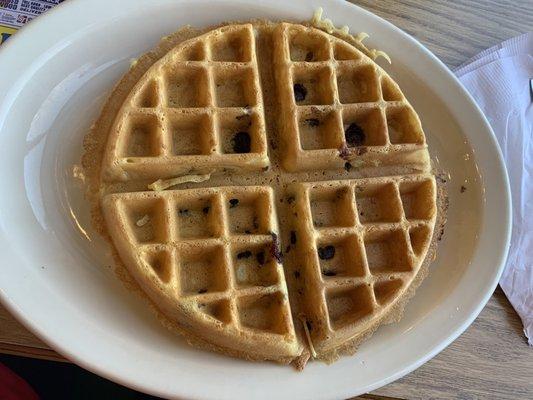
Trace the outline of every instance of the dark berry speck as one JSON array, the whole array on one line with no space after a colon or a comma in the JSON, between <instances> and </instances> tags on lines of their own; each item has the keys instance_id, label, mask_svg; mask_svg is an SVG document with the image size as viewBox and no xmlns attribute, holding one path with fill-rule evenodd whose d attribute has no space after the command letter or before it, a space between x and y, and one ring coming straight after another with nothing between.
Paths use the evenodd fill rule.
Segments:
<instances>
[{"instance_id":1,"label":"dark berry speck","mask_svg":"<svg viewBox=\"0 0 533 400\"><path fill-rule=\"evenodd\" d=\"M282 263L282 254L280 250L280 245L278 235L275 233L271 232L270 234L272 239L272 243L270 249L271 256L280 264Z\"/></svg>"},{"instance_id":2,"label":"dark berry speck","mask_svg":"<svg viewBox=\"0 0 533 400\"><path fill-rule=\"evenodd\" d=\"M207 289L203 288L198 290L198 294L203 294L207 292Z\"/></svg>"},{"instance_id":3,"label":"dark berry speck","mask_svg":"<svg viewBox=\"0 0 533 400\"><path fill-rule=\"evenodd\" d=\"M232 140L233 145L233 149L235 153L249 153L251 149L251 139L249 133L244 131L240 131L236 133L235 134Z\"/></svg>"},{"instance_id":4,"label":"dark berry speck","mask_svg":"<svg viewBox=\"0 0 533 400\"><path fill-rule=\"evenodd\" d=\"M247 250L246 251L238 253L237 255L237 259L250 258L252 254L251 251Z\"/></svg>"},{"instance_id":5,"label":"dark berry speck","mask_svg":"<svg viewBox=\"0 0 533 400\"><path fill-rule=\"evenodd\" d=\"M256 259L259 264L260 265L264 265L265 261L265 253L263 251L256 253Z\"/></svg>"},{"instance_id":6,"label":"dark berry speck","mask_svg":"<svg viewBox=\"0 0 533 400\"><path fill-rule=\"evenodd\" d=\"M363 145L365 141L366 136L362 128L358 124L354 122L349 125L345 130L345 135L346 141L350 147L354 147Z\"/></svg>"},{"instance_id":7,"label":"dark berry speck","mask_svg":"<svg viewBox=\"0 0 533 400\"><path fill-rule=\"evenodd\" d=\"M296 244L297 238L296 236L296 232L294 231L290 231L290 243L292 244Z\"/></svg>"},{"instance_id":8,"label":"dark berry speck","mask_svg":"<svg viewBox=\"0 0 533 400\"><path fill-rule=\"evenodd\" d=\"M346 162L344 166L344 168L346 171L350 171L352 168L352 164L348 162Z\"/></svg>"},{"instance_id":9,"label":"dark berry speck","mask_svg":"<svg viewBox=\"0 0 533 400\"><path fill-rule=\"evenodd\" d=\"M314 56L313 52L309 51L310 52L307 52L305 59L306 62L309 62L313 60Z\"/></svg>"},{"instance_id":10,"label":"dark berry speck","mask_svg":"<svg viewBox=\"0 0 533 400\"><path fill-rule=\"evenodd\" d=\"M229 200L230 206L230 208L234 208L235 207L239 204L239 200L237 199L231 199Z\"/></svg>"},{"instance_id":11,"label":"dark berry speck","mask_svg":"<svg viewBox=\"0 0 533 400\"><path fill-rule=\"evenodd\" d=\"M332 271L324 271L321 273L325 276L332 277L330 276L335 276L337 275L336 272Z\"/></svg>"},{"instance_id":12,"label":"dark berry speck","mask_svg":"<svg viewBox=\"0 0 533 400\"><path fill-rule=\"evenodd\" d=\"M314 118L310 118L305 120L305 122L311 127L316 127L320 125L320 121L318 119Z\"/></svg>"},{"instance_id":13,"label":"dark berry speck","mask_svg":"<svg viewBox=\"0 0 533 400\"><path fill-rule=\"evenodd\" d=\"M204 214L208 214L208 213L210 209L210 208L211 207L207 206L203 208L202 211Z\"/></svg>"},{"instance_id":14,"label":"dark berry speck","mask_svg":"<svg viewBox=\"0 0 533 400\"><path fill-rule=\"evenodd\" d=\"M299 102L304 101L307 95L307 90L304 85L303 85L299 83L295 83L293 87L294 91L294 95L296 102Z\"/></svg>"},{"instance_id":15,"label":"dark berry speck","mask_svg":"<svg viewBox=\"0 0 533 400\"><path fill-rule=\"evenodd\" d=\"M320 247L318 249L318 254L320 259L324 260L328 260L333 258L335 254L335 247L331 245L326 245L328 246Z\"/></svg>"}]
</instances>

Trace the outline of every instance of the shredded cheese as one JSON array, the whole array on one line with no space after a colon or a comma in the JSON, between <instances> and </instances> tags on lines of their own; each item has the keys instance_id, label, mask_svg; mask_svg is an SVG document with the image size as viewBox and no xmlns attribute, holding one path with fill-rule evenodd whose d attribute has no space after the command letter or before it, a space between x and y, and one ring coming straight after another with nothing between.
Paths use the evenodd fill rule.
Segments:
<instances>
[{"instance_id":1,"label":"shredded cheese","mask_svg":"<svg viewBox=\"0 0 533 400\"><path fill-rule=\"evenodd\" d=\"M150 220L150 219L149 215L144 215L142 218L135 222L138 227L141 227L147 224Z\"/></svg>"},{"instance_id":2,"label":"shredded cheese","mask_svg":"<svg viewBox=\"0 0 533 400\"><path fill-rule=\"evenodd\" d=\"M210 179L211 175L210 173L208 174L187 175L183 176L164 180L162 179L158 180L149 185L148 184L148 189L155 191L162 191L171 187L185 183L190 183L188 182L197 183L202 182Z\"/></svg>"},{"instance_id":3,"label":"shredded cheese","mask_svg":"<svg viewBox=\"0 0 533 400\"><path fill-rule=\"evenodd\" d=\"M83 184L85 181L85 175L83 167L81 165L75 164L72 168L72 176L76 179L80 180Z\"/></svg>"},{"instance_id":4,"label":"shredded cheese","mask_svg":"<svg viewBox=\"0 0 533 400\"><path fill-rule=\"evenodd\" d=\"M374 60L381 56L382 57L386 59L389 64L392 64L392 61L388 54L381 50L375 49L369 49L372 59L374 59Z\"/></svg>"},{"instance_id":5,"label":"shredded cheese","mask_svg":"<svg viewBox=\"0 0 533 400\"><path fill-rule=\"evenodd\" d=\"M311 352L312 357L315 358L317 357L317 354L315 350L312 342L310 333L309 328L308 328L306 319L302 316L301 315L300 320L301 320L303 325L306 338L309 345L309 348Z\"/></svg>"},{"instance_id":6,"label":"shredded cheese","mask_svg":"<svg viewBox=\"0 0 533 400\"><path fill-rule=\"evenodd\" d=\"M383 51L375 49L370 49L361 42L370 36L365 32L361 32L356 35L355 36L349 33L349 26L342 26L341 28L337 28L330 19L322 19L323 13L323 9L319 6L315 11L311 20L311 24L317 28L325 31L330 34L335 34L349 41L353 42L367 55L374 60L380 56L386 59L390 64L392 63L390 57Z\"/></svg>"},{"instance_id":7,"label":"shredded cheese","mask_svg":"<svg viewBox=\"0 0 533 400\"><path fill-rule=\"evenodd\" d=\"M369 34L365 32L359 32L354 38L355 41L357 42L361 42L370 36L369 35Z\"/></svg>"}]
</instances>

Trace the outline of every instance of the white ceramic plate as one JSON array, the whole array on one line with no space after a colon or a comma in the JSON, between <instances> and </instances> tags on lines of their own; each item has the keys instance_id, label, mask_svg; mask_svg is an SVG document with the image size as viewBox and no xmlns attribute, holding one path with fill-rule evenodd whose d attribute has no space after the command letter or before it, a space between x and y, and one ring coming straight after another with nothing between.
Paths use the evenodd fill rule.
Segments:
<instances>
[{"instance_id":1,"label":"white ceramic plate","mask_svg":"<svg viewBox=\"0 0 533 400\"><path fill-rule=\"evenodd\" d=\"M11 38L0 50L0 178L3 190L0 200L0 297L5 306L31 330L69 359L94 372L131 387L165 397L210 398L342 398L364 393L401 377L434 356L466 329L488 300L498 281L506 255L510 230L510 207L508 183L497 145L485 118L446 67L416 41L382 19L350 4L332 0L213 1L70 0L35 21ZM80 161L82 139L115 82L128 69L130 59L148 50L164 35L186 24L205 26L225 20L242 20L257 17L303 20L309 17L319 4L335 23L372 34L367 43L388 52L394 63L386 66L421 115L433 157L450 173L449 189L450 203L447 228L429 277L409 304L402 322L382 328L352 357L346 357L331 366L313 362L301 373L270 363L254 364L193 349L163 329L141 299L126 290L113 274L106 247L91 228L81 185L72 175L73 166ZM468 190L460 194L461 184Z\"/></svg>"}]
</instances>

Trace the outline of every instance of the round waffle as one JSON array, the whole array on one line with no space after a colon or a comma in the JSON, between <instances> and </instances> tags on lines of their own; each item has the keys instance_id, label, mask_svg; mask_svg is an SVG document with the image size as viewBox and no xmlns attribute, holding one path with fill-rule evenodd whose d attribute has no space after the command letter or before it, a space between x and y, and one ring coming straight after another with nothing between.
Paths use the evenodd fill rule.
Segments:
<instances>
[{"instance_id":1,"label":"round waffle","mask_svg":"<svg viewBox=\"0 0 533 400\"><path fill-rule=\"evenodd\" d=\"M186 29L164 39L154 51L140 58L116 87L86 141L84 164L88 173L95 223L112 244L118 259L168 323L196 345L249 359L293 362L301 369L309 357L331 361L343 352L350 352L382 323L397 319L405 302L423 278L437 215L436 184L431 169L424 133L418 117L395 82L362 50L342 39L312 27L289 23L256 22L227 25L201 33Z\"/></svg>"}]
</instances>

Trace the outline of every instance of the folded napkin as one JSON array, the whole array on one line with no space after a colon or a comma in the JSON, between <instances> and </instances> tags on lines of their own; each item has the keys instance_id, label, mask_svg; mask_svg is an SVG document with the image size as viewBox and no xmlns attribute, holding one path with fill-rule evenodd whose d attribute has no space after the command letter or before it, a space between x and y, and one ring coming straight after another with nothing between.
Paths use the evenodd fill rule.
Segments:
<instances>
[{"instance_id":1,"label":"folded napkin","mask_svg":"<svg viewBox=\"0 0 533 400\"><path fill-rule=\"evenodd\" d=\"M533 32L506 41L477 55L455 70L457 76L479 105L493 128L506 163L512 193L513 225L511 243L506 266L500 281L500 285L511 303L521 318L524 326L524 332L530 345L533 345L533 139Z\"/></svg>"}]
</instances>

